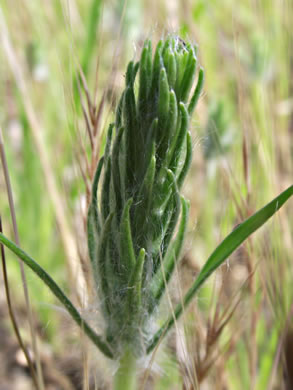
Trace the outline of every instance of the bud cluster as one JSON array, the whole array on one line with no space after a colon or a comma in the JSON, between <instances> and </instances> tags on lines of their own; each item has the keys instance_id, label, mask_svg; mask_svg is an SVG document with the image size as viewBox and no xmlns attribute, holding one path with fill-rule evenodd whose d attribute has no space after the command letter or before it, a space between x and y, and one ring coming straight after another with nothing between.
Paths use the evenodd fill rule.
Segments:
<instances>
[{"instance_id":1,"label":"bud cluster","mask_svg":"<svg viewBox=\"0 0 293 390\"><path fill-rule=\"evenodd\" d=\"M102 303L102 310L106 325L106 339L117 357L126 345L130 345L138 355L145 353L146 345L149 338L149 325L172 274L183 244L188 218L189 204L179 192L191 162L192 154L191 136L188 129L190 118L198 100L203 84L203 70L199 69L198 80L193 89L197 64L196 49L190 44L185 44L180 38L171 36L158 43L153 58L151 43L148 39L145 43L138 63L130 62L126 74L126 85L119 102L116 112L115 122L109 126L104 154L98 163L92 187L92 198L88 213L88 246L95 284Z\"/></svg>"}]
</instances>

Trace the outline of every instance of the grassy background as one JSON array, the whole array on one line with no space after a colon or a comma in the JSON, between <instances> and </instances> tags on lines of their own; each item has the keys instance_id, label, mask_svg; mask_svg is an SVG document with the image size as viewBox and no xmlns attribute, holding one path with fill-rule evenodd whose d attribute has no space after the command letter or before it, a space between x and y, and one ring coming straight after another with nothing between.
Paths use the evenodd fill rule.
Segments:
<instances>
[{"instance_id":1,"label":"grassy background","mask_svg":"<svg viewBox=\"0 0 293 390\"><path fill-rule=\"evenodd\" d=\"M22 247L43 265L67 291L73 292L75 285L69 282L71 262L76 250L86 257L83 246L86 188L78 163L82 144L89 155L89 145L78 92L77 72L79 65L83 70L91 96L96 96L98 103L105 92L105 102L99 138L102 145L104 127L111 120L116 100L122 88L126 63L139 52L144 38L151 37L154 41L171 31L198 44L198 55L206 76L205 90L192 123L194 146L193 166L184 190L191 203L190 227L183 261L178 273L183 291L218 242L236 225L292 183L293 161L293 97L292 93L293 3L289 0L244 0L236 2L228 0L145 1L62 0L42 2L35 0L2 0L0 11L0 123L3 130ZM167 343L164 354L158 358L161 369L153 375L152 387L156 389L184 388L221 389L289 389L285 360L293 353L289 348L292 323L290 317L293 293L292 280L292 202L234 255L201 290L197 300L178 326L179 332ZM32 274L27 273L31 299L54 349L60 352L60 314L43 303L55 304L53 298ZM6 233L13 237L4 182L1 174L0 181L0 209ZM18 264L8 255L10 281L17 301L21 301ZM48 183L51 174L56 182L56 200ZM174 282L173 301L180 299L178 284ZM44 164L44 149L50 165ZM167 304L163 308L163 315L169 308ZM61 203L61 211L55 206Z\"/></svg>"}]
</instances>

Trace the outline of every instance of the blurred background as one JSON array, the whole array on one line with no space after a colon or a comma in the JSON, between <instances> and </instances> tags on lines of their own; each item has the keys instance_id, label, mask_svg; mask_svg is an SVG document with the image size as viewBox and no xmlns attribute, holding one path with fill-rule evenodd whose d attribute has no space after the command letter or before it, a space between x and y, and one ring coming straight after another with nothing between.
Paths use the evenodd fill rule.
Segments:
<instances>
[{"instance_id":1,"label":"blurred background","mask_svg":"<svg viewBox=\"0 0 293 390\"><path fill-rule=\"evenodd\" d=\"M265 204L292 183L293 159L293 6L292 0L180 0L45 0L0 0L0 119L12 188L21 246L39 262L71 296L88 319L99 325L98 305L87 298L81 269L87 271L87 255L85 243L85 213L94 166L103 148L105 128L113 118L113 113L124 84L125 69L128 61L139 56L144 38L151 38L154 47L159 39L170 33L197 44L199 64L205 69L205 87L191 125L194 148L193 164L183 191L191 203L189 230L181 263L172 286L171 295L174 303L179 300L213 249L235 226ZM290 201L278 214L237 251L205 285L177 328L160 349L151 368L150 361L141 362L141 389L289 390L293 388L293 278L293 205ZM33 320L46 389L109 389L110 378L115 369L88 344L45 287L29 270L25 271L33 313ZM27 365L12 330L1 275L0 314L0 390L33 389ZM25 344L32 349L19 265L8 251L6 257L13 305ZM14 239L4 176L0 171L0 210L5 234ZM171 310L168 304L163 302L160 320ZM95 126L95 139L88 137L88 126Z\"/></svg>"}]
</instances>

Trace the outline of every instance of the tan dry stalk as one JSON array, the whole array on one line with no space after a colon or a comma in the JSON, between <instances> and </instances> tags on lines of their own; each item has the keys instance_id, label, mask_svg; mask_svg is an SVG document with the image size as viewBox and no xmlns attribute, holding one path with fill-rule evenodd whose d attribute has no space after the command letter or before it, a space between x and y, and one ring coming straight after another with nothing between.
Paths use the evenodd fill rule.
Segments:
<instances>
[{"instance_id":1,"label":"tan dry stalk","mask_svg":"<svg viewBox=\"0 0 293 390\"><path fill-rule=\"evenodd\" d=\"M65 204L58 190L55 178L53 173L48 154L43 138L43 128L35 112L30 98L19 58L18 59L9 37L9 33L7 28L1 8L0 9L0 37L5 54L6 53L7 59L15 80L17 86L22 96L22 99L29 122L32 135L37 150L44 176L45 181L49 196L53 206L57 223L65 253L67 262L67 271L69 275L70 286L76 286L77 283L80 288L74 288L75 293L78 294L77 298L81 301L83 300L79 293L84 291L85 283L75 241L70 229L65 211Z\"/></svg>"},{"instance_id":2,"label":"tan dry stalk","mask_svg":"<svg viewBox=\"0 0 293 390\"><path fill-rule=\"evenodd\" d=\"M23 341L20 333L19 328L14 311L10 293L10 289L9 284L7 272L5 255L4 246L0 244L2 267L3 276L6 298L8 309L9 316L11 320L14 331L20 347L24 355L28 365L32 378L34 384L37 390L39 388L39 377L37 377L32 361L25 345ZM0 232L3 233L1 215L0 217ZM19 259L20 267L22 270L22 264Z\"/></svg>"},{"instance_id":3,"label":"tan dry stalk","mask_svg":"<svg viewBox=\"0 0 293 390\"><path fill-rule=\"evenodd\" d=\"M21 272L21 276L25 299L25 301L28 313L28 318L31 337L32 347L35 356L37 369L37 389L43 390L44 388L43 378L41 365L40 361L40 357L37 344L37 338L34 333L34 326L31 306L29 296L26 278L23 263L19 260L18 260ZM0 157L4 174L9 204L13 227L16 245L20 245L20 242L16 218L12 189L9 174L6 158L4 146L4 142L1 125L0 128ZM31 362L28 356L27 352L22 343L20 345L28 361L29 368L31 368ZM10 312L13 325L15 325L13 312ZM7 298L9 298L9 291L6 286ZM8 305L11 308L10 300L7 300ZM17 334L17 327L13 326ZM34 378L34 369L32 372ZM19 341L22 339L18 337ZM3 265L5 262L3 259ZM4 254L3 257L4 260Z\"/></svg>"}]
</instances>

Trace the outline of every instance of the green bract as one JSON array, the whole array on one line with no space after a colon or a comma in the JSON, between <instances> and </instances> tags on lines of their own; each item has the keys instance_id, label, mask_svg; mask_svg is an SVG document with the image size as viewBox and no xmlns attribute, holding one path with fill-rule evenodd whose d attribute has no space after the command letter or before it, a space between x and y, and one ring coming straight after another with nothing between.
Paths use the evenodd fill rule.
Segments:
<instances>
[{"instance_id":1,"label":"green bract","mask_svg":"<svg viewBox=\"0 0 293 390\"><path fill-rule=\"evenodd\" d=\"M88 245L96 289L102 302L102 311L105 319L106 339L115 356L119 356L128 344L137 355L145 353L148 340L152 337L149 333L150 323L180 255L187 225L189 204L179 193L191 161L192 149L191 137L188 129L191 115L197 103L203 84L203 69L199 70L198 81L194 88L197 59L194 47L175 37L171 37L159 42L153 58L150 40L145 42L139 63L129 62L126 74L126 85L117 108L115 122L109 126L104 154L97 166L92 189L92 198L88 214Z\"/></svg>"}]
</instances>

